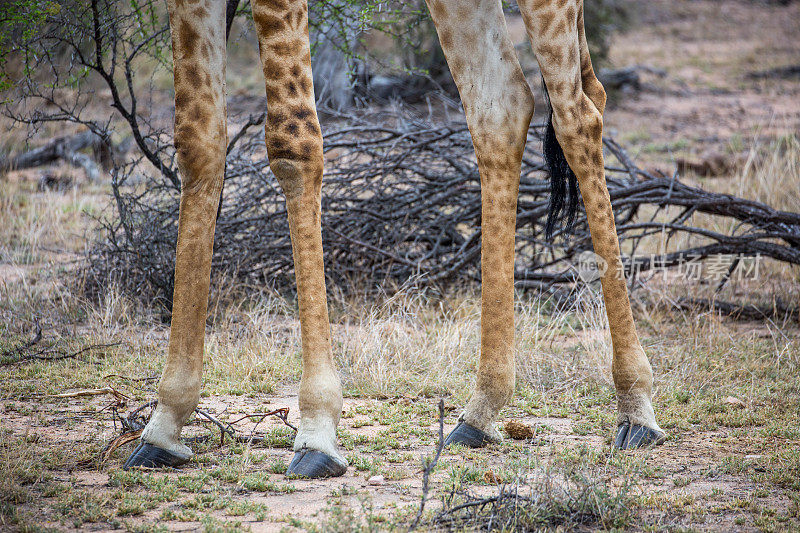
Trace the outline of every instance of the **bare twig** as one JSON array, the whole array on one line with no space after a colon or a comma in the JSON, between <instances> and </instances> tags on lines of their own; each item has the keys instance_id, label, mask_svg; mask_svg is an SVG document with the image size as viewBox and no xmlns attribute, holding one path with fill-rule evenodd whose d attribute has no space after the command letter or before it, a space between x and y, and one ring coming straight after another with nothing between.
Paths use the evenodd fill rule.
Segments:
<instances>
[{"instance_id":1,"label":"bare twig","mask_svg":"<svg viewBox=\"0 0 800 533\"><path fill-rule=\"evenodd\" d=\"M259 423L269 416L274 416L281 420L286 426L291 428L296 432L298 428L288 421L289 407L283 407L264 413L253 413L245 415L229 423L231 425L246 419L250 419L257 418Z\"/></svg>"},{"instance_id":2,"label":"bare twig","mask_svg":"<svg viewBox=\"0 0 800 533\"><path fill-rule=\"evenodd\" d=\"M430 477L437 464L444 446L444 400L440 399L438 406L439 414L439 421L438 440L436 452L433 458L423 458L423 468L422 491L419 510L408 531L413 531L418 525L423 515L428 496Z\"/></svg>"},{"instance_id":3,"label":"bare twig","mask_svg":"<svg viewBox=\"0 0 800 533\"><path fill-rule=\"evenodd\" d=\"M106 387L91 389L85 389L64 393L48 395L48 397L55 398L72 398L88 396L97 396L109 394L120 400L125 399L129 399L129 397L113 388L113 387L108 386Z\"/></svg>"},{"instance_id":4,"label":"bare twig","mask_svg":"<svg viewBox=\"0 0 800 533\"><path fill-rule=\"evenodd\" d=\"M126 432L119 436L106 446L102 453L101 462L104 462L108 460L113 452L120 447L140 437L143 430L139 429L140 430Z\"/></svg>"},{"instance_id":5,"label":"bare twig","mask_svg":"<svg viewBox=\"0 0 800 533\"><path fill-rule=\"evenodd\" d=\"M37 319L34 324L36 329L32 339L12 348L6 350L0 353L0 361L4 358L13 356L26 350L37 344L42 340L43 334L42 329Z\"/></svg>"},{"instance_id":6,"label":"bare twig","mask_svg":"<svg viewBox=\"0 0 800 533\"><path fill-rule=\"evenodd\" d=\"M232 439L236 440L236 434L234 430L229 423L224 423L219 420L211 414L198 408L194 411L202 417L210 421L220 429L220 445L224 444L224 435L229 435Z\"/></svg>"},{"instance_id":7,"label":"bare twig","mask_svg":"<svg viewBox=\"0 0 800 533\"><path fill-rule=\"evenodd\" d=\"M143 429L149 419L149 415L148 417L139 416L141 412L149 408L154 409L158 402L155 399L144 404L131 412L125 417L119 417L124 431L130 432Z\"/></svg>"}]
</instances>

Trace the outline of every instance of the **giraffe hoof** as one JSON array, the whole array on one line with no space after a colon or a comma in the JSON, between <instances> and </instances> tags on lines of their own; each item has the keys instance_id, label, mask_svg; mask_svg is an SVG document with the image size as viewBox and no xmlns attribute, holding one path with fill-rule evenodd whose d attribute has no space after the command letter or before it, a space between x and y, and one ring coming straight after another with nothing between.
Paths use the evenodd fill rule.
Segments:
<instances>
[{"instance_id":1,"label":"giraffe hoof","mask_svg":"<svg viewBox=\"0 0 800 533\"><path fill-rule=\"evenodd\" d=\"M625 421L618 426L617 434L613 447L621 450L632 449L655 446L663 443L666 439L666 433L636 424L631 425L630 422Z\"/></svg>"},{"instance_id":2,"label":"giraffe hoof","mask_svg":"<svg viewBox=\"0 0 800 533\"><path fill-rule=\"evenodd\" d=\"M153 469L168 467L176 467L186 463L190 459L187 457L182 457L148 443L142 442L134 451L123 465L123 470L128 470L135 467Z\"/></svg>"},{"instance_id":3,"label":"giraffe hoof","mask_svg":"<svg viewBox=\"0 0 800 533\"><path fill-rule=\"evenodd\" d=\"M296 453L287 470L286 477L318 478L337 477L342 475L347 471L347 466L342 464L332 457L320 451L307 449L303 449Z\"/></svg>"},{"instance_id":4,"label":"giraffe hoof","mask_svg":"<svg viewBox=\"0 0 800 533\"><path fill-rule=\"evenodd\" d=\"M468 447L475 448L482 447L492 441L491 437L484 432L470 425L461 420L445 440L444 446L455 444L460 444Z\"/></svg>"}]
</instances>

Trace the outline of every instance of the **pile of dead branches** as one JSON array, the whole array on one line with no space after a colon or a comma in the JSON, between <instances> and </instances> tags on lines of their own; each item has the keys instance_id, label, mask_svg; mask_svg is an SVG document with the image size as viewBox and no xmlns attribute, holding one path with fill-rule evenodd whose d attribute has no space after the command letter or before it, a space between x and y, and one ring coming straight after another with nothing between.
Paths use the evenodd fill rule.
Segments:
<instances>
[{"instance_id":1,"label":"pile of dead branches","mask_svg":"<svg viewBox=\"0 0 800 533\"><path fill-rule=\"evenodd\" d=\"M464 122L434 124L401 111L371 115L330 116L325 128L326 175L323 186L323 231L326 273L331 284L342 290L391 290L411 281L419 285L442 287L480 280L480 180L469 133ZM800 265L800 214L777 211L762 203L698 189L671 177L652 174L636 166L616 142L606 138L607 178L627 267L633 276L657 268L673 268L724 255L728 257L725 276L730 276L745 258L765 257ZM293 290L293 264L284 200L266 159L259 117L252 117L230 143L222 207L214 240L214 275L238 280L247 285ZM167 306L171 296L179 194L168 174L144 173L136 161L116 171L113 183L117 214L105 220L103 239L92 255L89 277L95 290L114 283L148 300L161 299ZM584 212L579 215L570 235L557 234L551 242L543 238L550 191L540 150L543 125L532 124L523 162L518 211L516 278L520 287L544 288L578 281L577 258L592 247ZM660 238L665 253L651 254L641 247L648 238ZM732 231L718 230L723 220L733 221ZM717 218L717 224L700 224L702 216Z\"/></svg>"},{"instance_id":2,"label":"pile of dead branches","mask_svg":"<svg viewBox=\"0 0 800 533\"><path fill-rule=\"evenodd\" d=\"M0 110L11 122L28 125L31 136L51 122L80 124L83 133L54 141L29 153L0 161L0 171L63 160L84 168L90 177L110 168L115 202L110 212L101 217L100 232L86 271L88 294L101 299L112 285L150 304L160 301L167 310L171 302L180 184L172 139L171 112L160 103L154 77L147 83L142 65L166 67L169 30L159 0L130 3L94 0L68 2L58 10L41 12L43 24L35 32L21 32L0 62L16 58L31 71L49 73L45 76L20 76ZM390 291L408 283L437 288L478 282L480 274L480 182L470 136L464 123L426 118L407 107L390 111L368 107L323 113L326 165L323 193L323 231L326 271L331 286L341 291ZM749 259L766 257L794 264L800 263L800 215L777 211L764 204L694 188L671 176L654 175L636 166L617 143L606 139L607 175L630 279L637 280L641 272L713 263L721 284L749 267ZM283 196L268 166L262 132L264 101L247 108L260 111L244 121L232 112L230 122L239 125L230 136L224 195L214 245L214 277L240 286L294 291L293 263ZM520 287L547 290L582 279L579 259L591 246L585 216L579 216L572 235L557 234L554 240L543 239L550 187L539 150L543 129L541 124L531 126L522 169L517 228L516 278ZM445 94L427 94L430 117L454 108ZM114 113L93 113L100 87L108 89L102 99ZM330 2L316 2L317 6L329 8ZM442 106L430 104L438 96Z\"/></svg>"}]
</instances>

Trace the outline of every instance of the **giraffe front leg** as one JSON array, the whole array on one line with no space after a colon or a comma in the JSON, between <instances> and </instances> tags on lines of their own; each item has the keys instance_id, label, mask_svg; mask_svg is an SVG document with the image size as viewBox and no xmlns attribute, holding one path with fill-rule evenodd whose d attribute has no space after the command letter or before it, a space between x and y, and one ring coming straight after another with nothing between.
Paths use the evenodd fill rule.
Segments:
<instances>
[{"instance_id":1,"label":"giraffe front leg","mask_svg":"<svg viewBox=\"0 0 800 533\"><path fill-rule=\"evenodd\" d=\"M314 478L344 475L348 465L346 460L339 452L336 442L336 428L340 418L343 401L340 381L332 357L323 265L320 211L320 184L322 176L322 143L320 137L313 163L304 163L291 158L272 159L271 167L286 194L298 292L302 342L302 376L299 391L299 405L301 418L294 444L295 455L286 474Z\"/></svg>"},{"instance_id":2,"label":"giraffe front leg","mask_svg":"<svg viewBox=\"0 0 800 533\"><path fill-rule=\"evenodd\" d=\"M522 156L534 105L532 94L522 72L509 36L499 0L428 0L428 5L452 74L459 91L476 153L481 178L482 214L482 285L481 348L476 386L458 425L446 439L446 444L456 443L476 447L501 438L494 425L499 412L513 394L515 377L514 358L514 243L517 199Z\"/></svg>"},{"instance_id":3,"label":"giraffe front leg","mask_svg":"<svg viewBox=\"0 0 800 533\"><path fill-rule=\"evenodd\" d=\"M200 391L212 252L216 215L224 172L226 141L225 114L225 6L223 2L206 2L208 10L195 10L170 1L169 9L173 48L175 93L175 144L182 183L176 256L172 317L167 358L159 386L158 404L142 434L141 444L124 464L124 468L176 466L189 460L193 452L179 440L182 428L198 404Z\"/></svg>"},{"instance_id":4,"label":"giraffe front leg","mask_svg":"<svg viewBox=\"0 0 800 533\"><path fill-rule=\"evenodd\" d=\"M308 32L306 0L288 0L283 2L253 0L253 16L258 34L260 54L266 85L268 114L266 128L266 142L271 169L279 182L286 198L298 293L302 343L302 375L299 392L300 423L294 444L295 455L288 468L286 475L314 478L344 475L348 465L336 445L336 431L343 403L341 385L332 357L324 272L321 230L321 187L323 171L322 137L315 106Z\"/></svg>"},{"instance_id":5,"label":"giraffe front leg","mask_svg":"<svg viewBox=\"0 0 800 533\"><path fill-rule=\"evenodd\" d=\"M577 25L582 22L581 4L577 1L522 0L520 8L542 71L553 108L553 124L557 138L570 167L576 174L586 210L594 251L608 266L601 280L613 346L612 372L618 400L618 427L614 447L624 449L662 443L666 436L656 422L651 400L653 380L652 370L638 338L629 302L611 204L605 180L602 146L602 107L605 103L605 94L590 69L587 50L581 51L581 43L585 41Z\"/></svg>"}]
</instances>

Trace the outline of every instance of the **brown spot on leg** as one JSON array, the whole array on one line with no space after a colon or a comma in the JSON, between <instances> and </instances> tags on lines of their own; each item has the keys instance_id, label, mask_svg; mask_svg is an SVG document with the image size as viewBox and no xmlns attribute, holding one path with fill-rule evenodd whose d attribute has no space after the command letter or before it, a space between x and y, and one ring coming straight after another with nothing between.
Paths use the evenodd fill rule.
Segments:
<instances>
[{"instance_id":1,"label":"brown spot on leg","mask_svg":"<svg viewBox=\"0 0 800 533\"><path fill-rule=\"evenodd\" d=\"M314 112L310 109L306 107L302 106L298 106L293 109L292 113L294 117L300 120L303 120L309 117L313 116Z\"/></svg>"},{"instance_id":2,"label":"brown spot on leg","mask_svg":"<svg viewBox=\"0 0 800 533\"><path fill-rule=\"evenodd\" d=\"M254 21L257 26L259 32L268 35L272 35L279 32L284 29L285 25L284 21L270 13L253 12Z\"/></svg>"},{"instance_id":3,"label":"brown spot on leg","mask_svg":"<svg viewBox=\"0 0 800 533\"><path fill-rule=\"evenodd\" d=\"M185 20L182 20L178 29L178 43L180 48L180 52L186 57L190 57L195 54L200 37L194 27Z\"/></svg>"},{"instance_id":4,"label":"brown spot on leg","mask_svg":"<svg viewBox=\"0 0 800 533\"><path fill-rule=\"evenodd\" d=\"M265 9L272 11L277 12L285 11L288 7L286 0L259 0L258 3L259 7Z\"/></svg>"},{"instance_id":5,"label":"brown spot on leg","mask_svg":"<svg viewBox=\"0 0 800 533\"><path fill-rule=\"evenodd\" d=\"M201 73L197 65L193 64L185 69L186 78L189 84L190 84L194 87L199 87L203 85L203 81L201 77Z\"/></svg>"}]
</instances>

